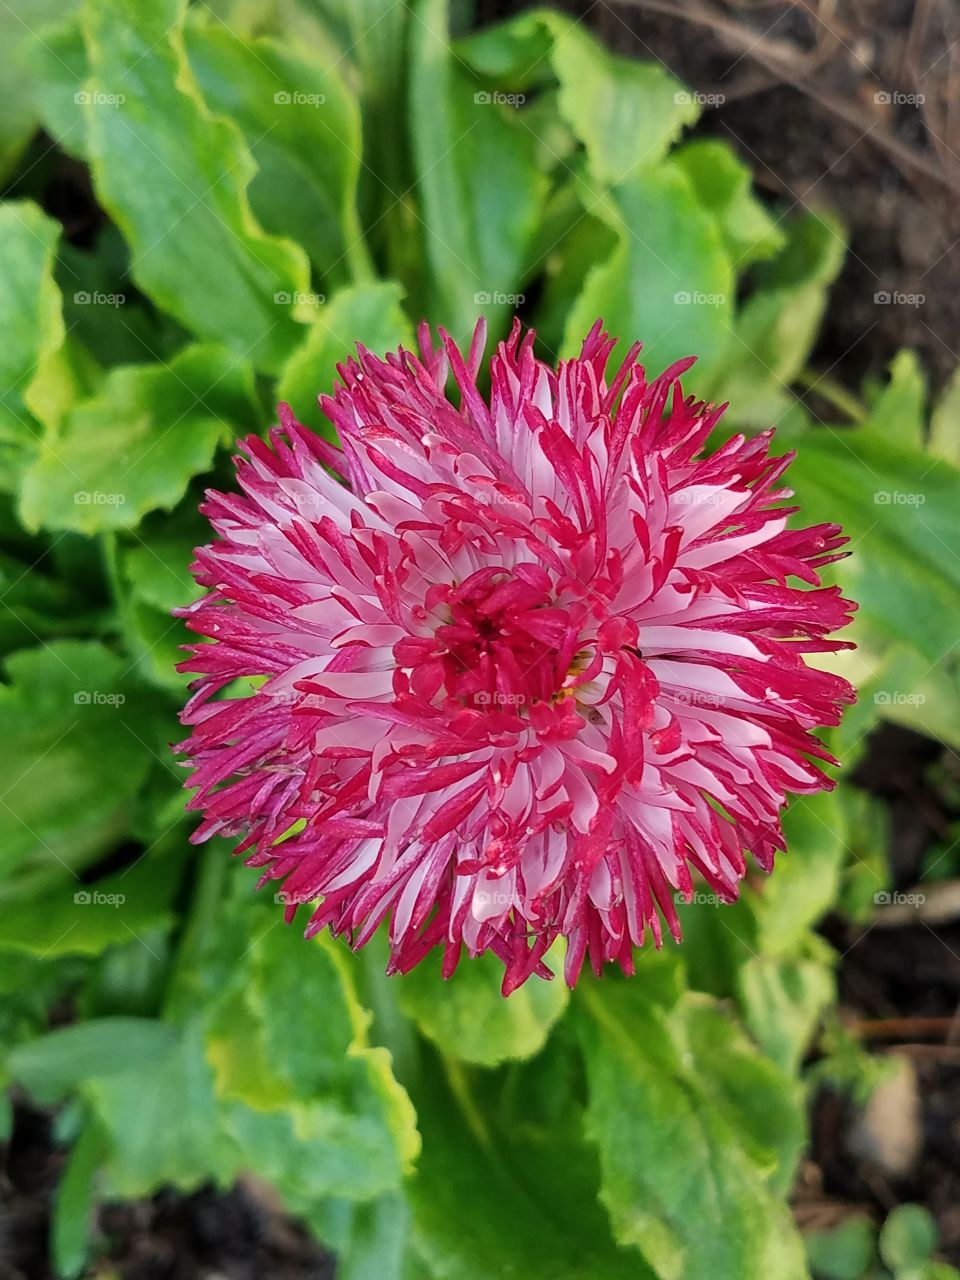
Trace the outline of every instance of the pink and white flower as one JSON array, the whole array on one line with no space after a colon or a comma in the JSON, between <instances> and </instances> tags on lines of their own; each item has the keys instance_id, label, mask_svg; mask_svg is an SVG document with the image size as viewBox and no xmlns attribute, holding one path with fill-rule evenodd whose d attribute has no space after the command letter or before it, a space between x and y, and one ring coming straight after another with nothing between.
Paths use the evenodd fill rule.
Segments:
<instances>
[{"instance_id":1,"label":"pink and white flower","mask_svg":"<svg viewBox=\"0 0 960 1280\"><path fill-rule=\"evenodd\" d=\"M677 906L699 876L724 900L736 899L749 854L766 871L783 845L779 818L788 793L807 794L832 785L816 763L831 760L812 730L836 723L854 691L843 679L806 664L803 655L848 647L827 637L847 623L853 606L818 577L845 541L835 524L790 530L781 478L791 457L770 457L771 432L704 449L724 410L683 395L679 379L694 362L683 359L649 382L633 348L609 382L604 373L614 344L596 323L576 359L545 365L518 324L491 358L489 401L477 388L485 335L481 324L465 357L445 333L437 350L422 325L420 360L402 350L381 360L362 348L339 368L342 385L320 403L339 433L341 450L299 424L284 404L269 443L250 437L237 464L242 494L209 493L204 505L217 539L197 552L194 573L208 593L182 614L203 638L183 667L201 674L185 712L195 808L205 815L195 838L242 836L239 848L268 881L283 880L288 920L310 902L308 936L325 927L360 947L388 917L392 971L406 971L438 945L449 976L462 953L496 952L505 965L504 992L547 970L542 957L559 934L567 940L565 978L573 985L585 958L632 971L634 947L681 931ZM264 678L238 697L234 680Z\"/></svg>"}]
</instances>

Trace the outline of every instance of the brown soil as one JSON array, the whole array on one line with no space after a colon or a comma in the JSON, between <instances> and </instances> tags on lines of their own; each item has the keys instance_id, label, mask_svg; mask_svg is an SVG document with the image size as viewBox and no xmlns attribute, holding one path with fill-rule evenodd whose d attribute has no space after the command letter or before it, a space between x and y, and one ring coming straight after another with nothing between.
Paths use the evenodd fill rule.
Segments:
<instances>
[{"instance_id":1,"label":"brown soil","mask_svg":"<svg viewBox=\"0 0 960 1280\"><path fill-rule=\"evenodd\" d=\"M304 1227L284 1214L267 1191L254 1182L243 1181L226 1192L207 1187L187 1196L165 1190L147 1201L102 1205L97 1216L94 1254L98 1260L85 1275L91 1280L102 1277L122 1280L333 1280L333 1258L309 1237ZM49 1258L50 1215L53 1198L66 1156L54 1140L52 1116L17 1098L11 1140L0 1152L0 1280L56 1280Z\"/></svg>"},{"instance_id":2,"label":"brown soil","mask_svg":"<svg viewBox=\"0 0 960 1280\"><path fill-rule=\"evenodd\" d=\"M866 373L881 373L895 352L905 346L917 349L936 384L944 382L956 368L960 310L960 13L953 0L728 0L603 0L558 0L559 6L579 18L618 53L660 61L695 92L724 98L706 109L695 133L725 137L753 171L755 184L783 209L806 206L834 209L850 231L850 248L813 361L814 367L855 388ZM479 0L482 23L528 7L505 0ZM874 295L880 292L923 297L919 304L876 305Z\"/></svg>"}]
</instances>

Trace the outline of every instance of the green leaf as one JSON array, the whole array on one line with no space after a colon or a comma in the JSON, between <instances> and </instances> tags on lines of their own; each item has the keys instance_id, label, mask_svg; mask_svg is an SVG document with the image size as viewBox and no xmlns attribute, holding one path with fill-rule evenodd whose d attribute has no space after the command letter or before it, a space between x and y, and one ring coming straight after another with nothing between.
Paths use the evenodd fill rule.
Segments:
<instances>
[{"instance_id":1,"label":"green leaf","mask_svg":"<svg viewBox=\"0 0 960 1280\"><path fill-rule=\"evenodd\" d=\"M826 305L828 288L840 270L846 250L846 238L842 226L829 214L807 212L791 223L787 246L776 259L757 268L756 288L740 309L733 326L733 339L716 398L731 401L730 417L735 424L766 427L781 422L795 402L788 392L809 358Z\"/></svg>"},{"instance_id":2,"label":"green leaf","mask_svg":"<svg viewBox=\"0 0 960 1280\"><path fill-rule=\"evenodd\" d=\"M58 258L57 280L62 290L64 319L72 339L78 340L103 368L149 360L163 362L170 359L186 344L187 336L179 324L153 309L140 295L130 276L130 260L126 245L117 227L110 223L103 227L91 251L82 251L69 244L62 244Z\"/></svg>"},{"instance_id":3,"label":"green leaf","mask_svg":"<svg viewBox=\"0 0 960 1280\"><path fill-rule=\"evenodd\" d=\"M759 949L766 954L785 957L795 955L808 929L817 923L834 902L838 892L845 852L846 823L835 792L827 791L792 799L783 817L786 851L778 854L774 873L759 882L753 898L758 927Z\"/></svg>"},{"instance_id":4,"label":"green leaf","mask_svg":"<svg viewBox=\"0 0 960 1280\"><path fill-rule=\"evenodd\" d=\"M700 996L688 997L672 1009L653 1002L640 981L604 981L602 985L581 981L576 997L589 1092L587 1132L598 1147L603 1175L601 1195L619 1241L639 1247L663 1280L697 1280L706 1274L718 1280L767 1275L789 1280L806 1276L802 1249L786 1206L770 1188L771 1174L784 1176L789 1164L784 1149L776 1161L773 1146L778 1128L789 1135L792 1151L803 1115L786 1082L778 1084L773 1065L751 1055L743 1039L730 1054L737 1030ZM753 1113L749 1098L757 1087L764 1091ZM624 1115L643 1117L642 1124L624 1124Z\"/></svg>"},{"instance_id":5,"label":"green leaf","mask_svg":"<svg viewBox=\"0 0 960 1280\"><path fill-rule=\"evenodd\" d=\"M413 23L410 6L390 0L310 0L309 6L288 6L282 23L273 24L278 35L288 42L292 34L323 54L326 64L341 66L352 95L361 108L362 163L359 175L358 201L370 251L387 265L386 275L403 275L400 264L407 264L414 275L422 271L416 245L417 223L408 195L412 187L406 83L408 52L408 27ZM354 270L356 282L370 274L365 270Z\"/></svg>"},{"instance_id":6,"label":"green leaf","mask_svg":"<svg viewBox=\"0 0 960 1280\"><path fill-rule=\"evenodd\" d=\"M134 597L128 602L125 611L125 637L131 660L131 670L146 683L175 695L180 702L186 699L191 676L176 670L176 665L184 658L183 647L191 638L183 622Z\"/></svg>"},{"instance_id":7,"label":"green leaf","mask_svg":"<svg viewBox=\"0 0 960 1280\"><path fill-rule=\"evenodd\" d=\"M786 235L752 192L752 172L725 143L712 139L698 139L685 145L674 153L673 160L688 176L702 205L717 218L735 270L739 272L755 261L770 259L786 246Z\"/></svg>"},{"instance_id":8,"label":"green leaf","mask_svg":"<svg viewBox=\"0 0 960 1280\"><path fill-rule=\"evenodd\" d=\"M53 280L53 269L61 227L30 202L8 201L0 205L0 423L0 443L31 444L39 434L35 419L57 419L64 397L72 391L61 352L65 336L59 292Z\"/></svg>"},{"instance_id":9,"label":"green leaf","mask_svg":"<svg viewBox=\"0 0 960 1280\"><path fill-rule=\"evenodd\" d=\"M853 1215L833 1229L813 1232L805 1235L804 1239L811 1267L819 1280L862 1280L875 1255L875 1227L869 1219L861 1215Z\"/></svg>"},{"instance_id":10,"label":"green leaf","mask_svg":"<svg viewBox=\"0 0 960 1280\"><path fill-rule=\"evenodd\" d=\"M542 86L547 66L551 66L559 84L558 108L585 149L590 173L600 186L621 184L639 169L657 166L686 125L694 124L700 112L695 97L658 62L614 56L580 23L548 9L523 14L457 43L456 54L471 63L489 93L492 80L515 92Z\"/></svg>"},{"instance_id":11,"label":"green leaf","mask_svg":"<svg viewBox=\"0 0 960 1280\"><path fill-rule=\"evenodd\" d=\"M739 973L743 966L758 950L757 926L753 904L745 892L734 903L725 903L705 885L696 887L691 903L678 904L683 937L679 947L667 940L665 949L683 965L690 988L722 998L733 998L738 988Z\"/></svg>"},{"instance_id":12,"label":"green leaf","mask_svg":"<svg viewBox=\"0 0 960 1280\"><path fill-rule=\"evenodd\" d=\"M116 943L124 944L151 930L172 924L172 917L161 903L140 897L134 892L135 885L115 877L92 886L79 887L76 881L64 882L57 891L47 890L42 901L19 904L0 929L0 952L15 951L45 959L53 959L63 955L97 955Z\"/></svg>"},{"instance_id":13,"label":"green leaf","mask_svg":"<svg viewBox=\"0 0 960 1280\"><path fill-rule=\"evenodd\" d=\"M89 72L79 12L83 7L77 3L74 13L64 16L63 6L59 6L60 20L44 27L42 41L33 42L26 51L26 63L31 75L32 89L40 122L61 150L78 159L85 160L88 154L86 123L83 98L83 86Z\"/></svg>"},{"instance_id":14,"label":"green leaf","mask_svg":"<svg viewBox=\"0 0 960 1280\"><path fill-rule=\"evenodd\" d=\"M2 54L0 61L0 178L5 178L13 167L37 126L39 117L34 79L30 67L30 58L34 48L43 46L47 38L48 24L76 5L77 0L6 0L0 8L0 47Z\"/></svg>"},{"instance_id":15,"label":"green leaf","mask_svg":"<svg viewBox=\"0 0 960 1280\"><path fill-rule=\"evenodd\" d=\"M102 624L102 602L90 600L80 583L65 580L59 576L48 576L47 572L55 568L48 559L38 566L35 562L36 550L29 550L27 560L0 552L0 651L7 653L53 637L66 637L72 634L88 635Z\"/></svg>"},{"instance_id":16,"label":"green leaf","mask_svg":"<svg viewBox=\"0 0 960 1280\"><path fill-rule=\"evenodd\" d=\"M138 599L168 615L172 609L190 604L202 592L189 571L195 548L210 541L211 526L197 511L194 501L188 496L184 503L169 516L155 516L144 521L132 535L133 543L123 549L122 560L124 578Z\"/></svg>"},{"instance_id":17,"label":"green leaf","mask_svg":"<svg viewBox=\"0 0 960 1280\"><path fill-rule=\"evenodd\" d=\"M298 930L284 926L279 905L254 901L247 885L238 879L229 910L220 909L217 938L210 941L188 976L194 991L189 1003L206 1003L207 1057L213 1067L228 1129L239 1147L297 1211L327 1195L364 1200L395 1189L418 1155L420 1143L410 1099L393 1077L389 1053L370 1045L367 1034L368 1015L360 1005L337 945L325 939L306 943ZM323 1009L322 1020L308 1015L310 1009Z\"/></svg>"},{"instance_id":18,"label":"green leaf","mask_svg":"<svg viewBox=\"0 0 960 1280\"><path fill-rule=\"evenodd\" d=\"M335 439L333 429L320 410L317 399L320 394L332 394L336 377L336 365L354 354L356 344L361 343L380 356L404 344L409 350L413 342L412 329L401 308L402 287L394 282L385 281L340 290L323 306L301 345L282 369L277 390L277 399L289 403L298 420Z\"/></svg>"},{"instance_id":19,"label":"green leaf","mask_svg":"<svg viewBox=\"0 0 960 1280\"><path fill-rule=\"evenodd\" d=\"M0 688L0 771L5 780L5 792L0 804L0 867L5 875L22 874L28 862L52 871L56 865L76 869L125 831L129 803L149 771L154 757L147 741L157 704L125 676L125 662L95 642L57 641L40 649L20 651L9 658L5 667L10 684Z\"/></svg>"},{"instance_id":20,"label":"green leaf","mask_svg":"<svg viewBox=\"0 0 960 1280\"><path fill-rule=\"evenodd\" d=\"M455 55L468 63L477 75L490 87L511 91L542 89L554 78L550 60L555 40L555 29L566 25L568 20L548 10L533 10L520 13L504 21L487 26L455 42L453 47Z\"/></svg>"},{"instance_id":21,"label":"green leaf","mask_svg":"<svg viewBox=\"0 0 960 1280\"><path fill-rule=\"evenodd\" d=\"M701 995L687 994L679 1010L691 1059L696 1063L699 1084L709 1106L727 1122L736 1139L759 1170L766 1172L771 1186L785 1196L793 1183L798 1159L806 1139L803 1089L756 1047L724 1006Z\"/></svg>"},{"instance_id":22,"label":"green leaf","mask_svg":"<svg viewBox=\"0 0 960 1280\"><path fill-rule=\"evenodd\" d=\"M289 236L304 247L331 282L346 276L348 263L361 278L372 274L355 205L361 151L359 110L334 59L323 60L306 46L268 39L240 40L231 30L210 20L189 21L185 31L187 55L208 108L238 125L243 132L259 170L248 187L253 212L268 233Z\"/></svg>"},{"instance_id":23,"label":"green leaf","mask_svg":"<svg viewBox=\"0 0 960 1280\"><path fill-rule=\"evenodd\" d=\"M891 819L888 806L879 797L844 784L838 790L838 797L845 812L849 849L849 859L844 872L843 883L838 905L842 912L857 921L865 921L875 912L877 893L886 890L891 882L887 853L891 840Z\"/></svg>"},{"instance_id":24,"label":"green leaf","mask_svg":"<svg viewBox=\"0 0 960 1280\"><path fill-rule=\"evenodd\" d=\"M732 271L715 220L701 208L687 176L671 162L642 173L612 190L608 204L597 209L620 238L610 258L588 272L580 295L567 318L563 354L571 357L599 315L610 333L621 340L621 354L633 340L644 341L643 360L652 376L680 357L698 355L698 366L688 375L689 389L703 395L722 364L729 339L734 283Z\"/></svg>"},{"instance_id":25,"label":"green leaf","mask_svg":"<svg viewBox=\"0 0 960 1280\"><path fill-rule=\"evenodd\" d=\"M511 1135L509 1124L497 1125L505 1102L496 1096L500 1077L491 1073L487 1090L474 1098L470 1080L453 1067L445 1081L438 1066L430 1063L415 1098L425 1145L416 1175L406 1186L413 1213L412 1249L418 1265L412 1274L429 1274L437 1280L517 1280L530 1276L549 1276L555 1280L579 1280L595 1276L610 1280L647 1280L652 1275L636 1252L617 1248L595 1198L597 1174L595 1156L583 1142L576 1107L565 1097L566 1107L548 1122L543 1114L543 1092L549 1083L546 1071L527 1079L521 1093L528 1107Z\"/></svg>"},{"instance_id":26,"label":"green leaf","mask_svg":"<svg viewBox=\"0 0 960 1280\"><path fill-rule=\"evenodd\" d=\"M905 726L956 748L960 747L960 673L951 653L945 654L942 663L931 665L929 658L910 644L894 643L883 647L882 659L855 675L859 702L846 713L836 750L850 767L864 746L866 736L879 719ZM860 654L863 659L877 656L866 645Z\"/></svg>"},{"instance_id":27,"label":"green leaf","mask_svg":"<svg viewBox=\"0 0 960 1280\"><path fill-rule=\"evenodd\" d=\"M870 407L869 416L860 429L873 431L890 441L908 448L923 448L925 413L927 390L926 380L915 352L903 350L891 361L889 381L876 395Z\"/></svg>"},{"instance_id":28,"label":"green leaf","mask_svg":"<svg viewBox=\"0 0 960 1280\"><path fill-rule=\"evenodd\" d=\"M918 1266L926 1261L937 1247L938 1233L936 1224L928 1210L919 1204L901 1204L892 1210L884 1222L879 1238L879 1249L883 1261L894 1271Z\"/></svg>"},{"instance_id":29,"label":"green leaf","mask_svg":"<svg viewBox=\"0 0 960 1280\"><path fill-rule=\"evenodd\" d=\"M100 0L84 9L83 24L91 77L84 90L91 167L99 200L123 230L133 252L133 276L148 295L198 335L224 343L262 370L274 373L298 341L299 300L310 292L307 257L295 244L265 234L252 216L247 189L256 169L237 124L211 114L202 100L186 58L181 27L186 0L162 0L145 7L136 0Z\"/></svg>"},{"instance_id":30,"label":"green leaf","mask_svg":"<svg viewBox=\"0 0 960 1280\"><path fill-rule=\"evenodd\" d=\"M49 961L67 955L94 956L117 944L135 943L148 951L147 937L162 932L172 924L171 906L178 887L178 871L185 853L186 838L158 842L123 870L88 883L79 883L74 876L64 876L58 866L37 885L32 887L19 876L0 887L0 898L3 902L3 921L0 927L0 952L14 952Z\"/></svg>"},{"instance_id":31,"label":"green leaf","mask_svg":"<svg viewBox=\"0 0 960 1280\"><path fill-rule=\"evenodd\" d=\"M269 1128L284 1141L285 1162L276 1172L285 1180L293 1176L310 1197L332 1194L362 1199L396 1188L403 1173L409 1172L421 1149L415 1114L406 1093L393 1077L389 1052L369 1045L366 1034L368 1015L359 1005L333 943L307 946L299 936L283 927L269 936L256 958L264 998L260 1008L264 1048L292 1097L270 1117ZM300 1035L291 1038L288 1031L301 992L323 994L325 1025L308 1029L301 1020ZM302 984L299 988L289 986L290 967L269 969L269 947L289 958L297 947ZM254 1112L247 1114L245 1127L235 1114L237 1132L253 1123ZM294 1152L297 1171L294 1176L289 1159ZM249 1148L252 1154L259 1144L254 1141Z\"/></svg>"},{"instance_id":32,"label":"green leaf","mask_svg":"<svg viewBox=\"0 0 960 1280\"><path fill-rule=\"evenodd\" d=\"M754 956L744 964L738 975L740 1002L746 1026L764 1051L782 1070L790 1074L795 1073L810 1043L822 1014L836 999L836 983L828 959L797 959Z\"/></svg>"},{"instance_id":33,"label":"green leaf","mask_svg":"<svg viewBox=\"0 0 960 1280\"><path fill-rule=\"evenodd\" d=\"M447 0L417 0L411 32L410 77L411 134L419 208L430 286L429 305L425 308L433 323L443 324L460 340L468 338L479 313L486 314L497 327L516 306L521 277L546 194L547 181L532 162L537 139L509 114L515 110L490 101L490 93L451 53L447 32Z\"/></svg>"},{"instance_id":34,"label":"green leaf","mask_svg":"<svg viewBox=\"0 0 960 1280\"><path fill-rule=\"evenodd\" d=\"M109 1195L132 1199L150 1195L166 1183L188 1191L211 1179L224 1183L236 1176L238 1169L237 1153L220 1121L210 1068L204 1059L199 1027L191 1024L180 1034L157 1022L152 1054L127 1070L93 1071L82 1090L110 1142L110 1154L105 1166Z\"/></svg>"},{"instance_id":35,"label":"green leaf","mask_svg":"<svg viewBox=\"0 0 960 1280\"><path fill-rule=\"evenodd\" d=\"M411 1216L408 1203L402 1194L389 1194L371 1202L355 1204L337 1203L348 1210L346 1225L334 1247L337 1254L337 1280L403 1280L403 1267ZM314 1216L307 1220L316 1229ZM318 1231L323 1240L328 1238Z\"/></svg>"},{"instance_id":36,"label":"green leaf","mask_svg":"<svg viewBox=\"0 0 960 1280\"><path fill-rule=\"evenodd\" d=\"M656 167L686 125L694 123L700 111L692 95L658 62L644 62L612 55L579 24L550 14L548 20L556 36L551 59L560 83L560 109L585 146L590 172L600 185L619 185L628 181L639 169Z\"/></svg>"},{"instance_id":37,"label":"green leaf","mask_svg":"<svg viewBox=\"0 0 960 1280\"><path fill-rule=\"evenodd\" d=\"M80 1275L86 1266L93 1220L97 1171L104 1153L103 1139L95 1124L88 1120L83 1126L71 1152L56 1192L51 1228L51 1256L58 1276L66 1280Z\"/></svg>"},{"instance_id":38,"label":"green leaf","mask_svg":"<svg viewBox=\"0 0 960 1280\"><path fill-rule=\"evenodd\" d=\"M956 634L954 619L960 576L960 562L953 549L960 544L960 473L950 464L858 428L832 430L821 427L805 435L790 471L790 482L802 504L804 523L842 520L853 553L839 574L845 592L858 601L860 610L844 638L883 647L896 640L923 653L932 668L955 650Z\"/></svg>"},{"instance_id":39,"label":"green leaf","mask_svg":"<svg viewBox=\"0 0 960 1280\"><path fill-rule=\"evenodd\" d=\"M542 1049L551 1029L568 1004L568 991L560 976L550 982L534 977L506 999L501 994L502 964L490 953L476 959L465 959L450 980L443 983L439 955L429 957L408 974L397 980L399 1006L445 1054L489 1068L507 1060L531 1057ZM557 974L563 963L547 961Z\"/></svg>"},{"instance_id":40,"label":"green leaf","mask_svg":"<svg viewBox=\"0 0 960 1280\"><path fill-rule=\"evenodd\" d=\"M932 455L943 458L956 466L960 466L960 365L958 367L935 405L931 417L929 447Z\"/></svg>"},{"instance_id":41,"label":"green leaf","mask_svg":"<svg viewBox=\"0 0 960 1280\"><path fill-rule=\"evenodd\" d=\"M191 477L209 469L219 442L231 439L238 430L256 428L259 413L250 368L224 347L200 345L187 348L167 365L134 365L111 370L96 397L77 406L69 415L61 434L46 441L39 457L24 479L21 501L22 519L28 528L66 529L87 532L133 528L149 510L172 508L183 496Z\"/></svg>"},{"instance_id":42,"label":"green leaf","mask_svg":"<svg viewBox=\"0 0 960 1280\"><path fill-rule=\"evenodd\" d=\"M534 327L546 350L558 350L562 344L567 315L579 297L586 275L596 264L608 262L618 242L617 233L597 217L584 213L580 204L573 199L572 225L558 233L550 214L554 205L548 205L544 230L534 254L538 262L542 256L544 276L542 295L535 314ZM558 198L565 206L569 201L575 184L569 183Z\"/></svg>"},{"instance_id":43,"label":"green leaf","mask_svg":"<svg viewBox=\"0 0 960 1280\"><path fill-rule=\"evenodd\" d=\"M21 1084L41 1103L48 1104L59 1100L93 1077L110 1081L110 1088L118 1084L117 1077L155 1069L157 1062L169 1055L177 1039L174 1029L154 1019L118 1018L93 1019L53 1031L15 1049L9 1056L8 1063L12 1077Z\"/></svg>"}]
</instances>

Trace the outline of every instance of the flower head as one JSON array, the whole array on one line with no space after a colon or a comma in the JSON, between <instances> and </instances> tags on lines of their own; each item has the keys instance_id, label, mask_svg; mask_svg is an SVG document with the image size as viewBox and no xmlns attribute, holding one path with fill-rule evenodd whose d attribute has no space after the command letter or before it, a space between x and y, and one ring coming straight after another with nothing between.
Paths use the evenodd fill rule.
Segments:
<instances>
[{"instance_id":1,"label":"flower head","mask_svg":"<svg viewBox=\"0 0 960 1280\"><path fill-rule=\"evenodd\" d=\"M283 879L287 919L310 902L308 935L327 927L359 946L388 918L392 971L406 971L437 945L449 976L462 953L494 951L505 964L504 992L546 969L542 956L559 934L567 940L566 979L573 984L586 958L632 970L633 947L680 931L677 905L700 875L723 900L735 900L749 854L766 871L783 844L779 818L787 793L812 793L831 784L815 762L831 760L812 730L835 723L854 692L844 680L806 664L803 654L848 647L827 637L848 622L851 605L817 576L845 541L834 524L789 530L781 478L791 458L769 456L772 432L703 450L723 410L683 396L679 380L694 360L682 360L648 382L634 346L609 382L604 374L613 344L597 322L576 358L549 368L517 325L491 358L489 401L476 387L485 337L481 323L466 357L445 334L437 350L422 326L420 360L403 350L382 360L362 348L338 369L343 384L321 406L339 432L342 451L300 425L285 404L269 443L250 437L237 464L242 495L209 493L204 507L218 538L198 552L193 572L208 593L183 614L203 638L184 667L201 675L182 719L191 726L192 806L205 814L195 839L231 835L266 881ZM261 678L239 696L233 681Z\"/></svg>"}]
</instances>

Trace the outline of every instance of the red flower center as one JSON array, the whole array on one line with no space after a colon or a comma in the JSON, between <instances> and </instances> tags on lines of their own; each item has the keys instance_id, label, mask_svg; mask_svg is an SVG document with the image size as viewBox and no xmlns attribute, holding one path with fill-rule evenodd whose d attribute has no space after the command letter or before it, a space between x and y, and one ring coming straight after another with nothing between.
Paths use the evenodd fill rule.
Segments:
<instances>
[{"instance_id":1,"label":"red flower center","mask_svg":"<svg viewBox=\"0 0 960 1280\"><path fill-rule=\"evenodd\" d=\"M434 666L437 688L467 707L520 715L537 704L550 704L560 693L579 647L584 611L581 605L562 606L556 603L552 580L539 565L522 563L510 569L492 567L478 570L461 583L430 586L425 602L428 616L438 620L431 640L420 638L400 642L393 651L400 667Z\"/></svg>"}]
</instances>

